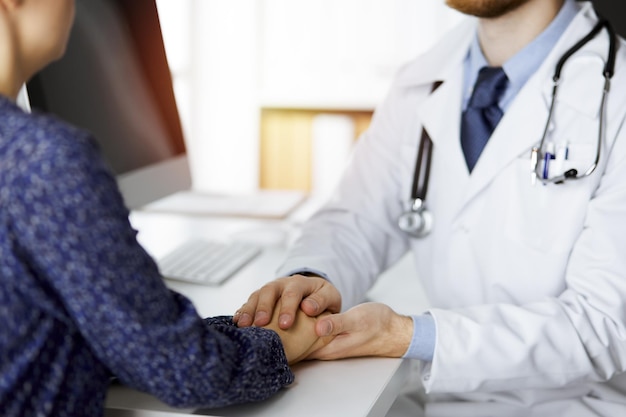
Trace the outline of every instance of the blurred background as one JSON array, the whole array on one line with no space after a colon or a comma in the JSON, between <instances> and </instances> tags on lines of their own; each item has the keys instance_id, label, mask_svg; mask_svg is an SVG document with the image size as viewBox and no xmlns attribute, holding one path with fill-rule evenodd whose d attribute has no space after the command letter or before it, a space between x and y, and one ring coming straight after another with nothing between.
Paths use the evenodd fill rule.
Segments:
<instances>
[{"instance_id":1,"label":"blurred background","mask_svg":"<svg viewBox=\"0 0 626 417\"><path fill-rule=\"evenodd\" d=\"M175 93L191 159L194 187L203 190L243 193L258 189L296 189L323 195L331 189L340 173L355 139L368 126L373 109L383 98L395 73L401 65L423 52L461 19L461 15L446 7L443 0L189 0L182 1L157 0L167 55L173 76Z\"/></svg>"},{"instance_id":2,"label":"blurred background","mask_svg":"<svg viewBox=\"0 0 626 417\"><path fill-rule=\"evenodd\" d=\"M355 138L368 126L373 109L383 98L396 71L405 63L426 50L464 17L446 6L444 0L206 0L157 0L167 55L174 81L175 94L191 158L194 187L203 190L245 193L258 189L295 189L322 195L328 193L339 176ZM626 32L626 1L594 0L597 9L608 18L622 35Z\"/></svg>"}]
</instances>

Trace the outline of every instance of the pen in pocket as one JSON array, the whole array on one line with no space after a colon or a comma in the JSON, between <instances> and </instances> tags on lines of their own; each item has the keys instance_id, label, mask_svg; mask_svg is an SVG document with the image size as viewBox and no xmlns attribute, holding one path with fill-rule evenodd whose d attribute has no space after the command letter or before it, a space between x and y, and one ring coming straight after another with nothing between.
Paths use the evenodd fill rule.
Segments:
<instances>
[{"instance_id":1,"label":"pen in pocket","mask_svg":"<svg viewBox=\"0 0 626 417\"><path fill-rule=\"evenodd\" d=\"M559 144L556 151L555 160L553 166L553 174L559 175L563 172L564 168L564 164L568 157L568 152L569 150L567 140Z\"/></svg>"},{"instance_id":2,"label":"pen in pocket","mask_svg":"<svg viewBox=\"0 0 626 417\"><path fill-rule=\"evenodd\" d=\"M555 159L554 143L550 142L546 145L546 151L544 155L543 178L544 179L548 179L550 176L550 166L551 160Z\"/></svg>"}]
</instances>

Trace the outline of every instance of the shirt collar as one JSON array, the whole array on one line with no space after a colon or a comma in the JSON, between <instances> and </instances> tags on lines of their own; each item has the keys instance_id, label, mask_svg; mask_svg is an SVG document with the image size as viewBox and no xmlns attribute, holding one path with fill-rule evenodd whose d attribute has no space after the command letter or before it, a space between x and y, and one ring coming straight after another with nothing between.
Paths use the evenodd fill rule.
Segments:
<instances>
[{"instance_id":1,"label":"shirt collar","mask_svg":"<svg viewBox=\"0 0 626 417\"><path fill-rule=\"evenodd\" d=\"M517 93L540 66L571 22L579 11L579 7L574 0L566 0L560 11L547 28L531 42L515 55L504 63L503 68L509 81L507 89L500 102L500 106L504 111ZM480 47L477 34L475 34L465 61L465 81L464 108L470 97L480 69L488 64Z\"/></svg>"}]
</instances>

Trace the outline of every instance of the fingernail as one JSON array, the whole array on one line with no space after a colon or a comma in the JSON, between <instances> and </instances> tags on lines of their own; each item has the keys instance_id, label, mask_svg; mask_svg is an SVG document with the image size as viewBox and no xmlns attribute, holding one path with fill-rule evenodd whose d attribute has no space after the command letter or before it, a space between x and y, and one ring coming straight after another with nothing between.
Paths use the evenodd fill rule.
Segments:
<instances>
[{"instance_id":1,"label":"fingernail","mask_svg":"<svg viewBox=\"0 0 626 417\"><path fill-rule=\"evenodd\" d=\"M266 312L262 311L258 311L255 315L255 320L253 321L258 322L264 320L265 320L268 318L268 314Z\"/></svg>"},{"instance_id":2,"label":"fingernail","mask_svg":"<svg viewBox=\"0 0 626 417\"><path fill-rule=\"evenodd\" d=\"M318 312L319 310L319 304L313 299L305 299L304 301L303 299L303 304L306 304L310 307L307 307L313 311L311 312Z\"/></svg>"},{"instance_id":3,"label":"fingernail","mask_svg":"<svg viewBox=\"0 0 626 417\"><path fill-rule=\"evenodd\" d=\"M331 334L332 330L332 324L330 321L326 320L327 321L322 321L320 325L319 326L321 332L320 336L327 336Z\"/></svg>"},{"instance_id":4,"label":"fingernail","mask_svg":"<svg viewBox=\"0 0 626 417\"><path fill-rule=\"evenodd\" d=\"M238 324L241 326L248 326L252 324L251 316L247 313L243 313L240 317L238 321Z\"/></svg>"},{"instance_id":5,"label":"fingernail","mask_svg":"<svg viewBox=\"0 0 626 417\"><path fill-rule=\"evenodd\" d=\"M288 314L283 314L279 316L279 325L282 329L283 326L288 326L290 322L291 318L292 317Z\"/></svg>"}]
</instances>

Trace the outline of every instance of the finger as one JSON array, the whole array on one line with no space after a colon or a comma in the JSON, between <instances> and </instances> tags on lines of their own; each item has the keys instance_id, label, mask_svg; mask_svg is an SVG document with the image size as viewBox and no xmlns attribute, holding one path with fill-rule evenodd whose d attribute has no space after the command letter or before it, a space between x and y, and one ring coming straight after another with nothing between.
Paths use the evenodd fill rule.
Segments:
<instances>
[{"instance_id":1,"label":"finger","mask_svg":"<svg viewBox=\"0 0 626 417\"><path fill-rule=\"evenodd\" d=\"M254 291L250 296L244 305L238 309L235 313L233 317L233 322L239 327L250 327L253 323L253 319L257 304L258 304L258 299L259 291Z\"/></svg>"},{"instance_id":2,"label":"finger","mask_svg":"<svg viewBox=\"0 0 626 417\"><path fill-rule=\"evenodd\" d=\"M279 327L284 330L289 329L293 324L295 320L295 316L302 300L303 292L303 288L302 283L291 279L285 287L280 297L280 301L278 321Z\"/></svg>"},{"instance_id":3,"label":"finger","mask_svg":"<svg viewBox=\"0 0 626 417\"><path fill-rule=\"evenodd\" d=\"M329 282L322 278L308 278L307 280L311 288L308 295L300 304L300 308L308 315L312 317L317 316L323 312L328 311L334 313L338 313L341 309L341 297L337 289Z\"/></svg>"},{"instance_id":4,"label":"finger","mask_svg":"<svg viewBox=\"0 0 626 417\"><path fill-rule=\"evenodd\" d=\"M332 360L340 358L338 355L334 353L334 349L337 342L331 342L330 344L322 347L321 348L308 353L308 355L304 358L298 358L301 360Z\"/></svg>"},{"instance_id":5,"label":"finger","mask_svg":"<svg viewBox=\"0 0 626 417\"><path fill-rule=\"evenodd\" d=\"M309 360L332 360L350 357L360 356L359 352L354 347L354 336L349 334L343 334L330 339L325 339L329 341L320 348L307 352L306 357L298 359L302 360L306 359Z\"/></svg>"},{"instance_id":6,"label":"finger","mask_svg":"<svg viewBox=\"0 0 626 417\"><path fill-rule=\"evenodd\" d=\"M235 324L237 324L239 321L242 313L240 309L238 309L234 314L232 319Z\"/></svg>"},{"instance_id":7,"label":"finger","mask_svg":"<svg viewBox=\"0 0 626 417\"><path fill-rule=\"evenodd\" d=\"M318 351L326 346L334 340L334 336L328 336L326 337L319 337L315 342L299 359L302 360L309 357L312 353Z\"/></svg>"},{"instance_id":8,"label":"finger","mask_svg":"<svg viewBox=\"0 0 626 417\"><path fill-rule=\"evenodd\" d=\"M296 312L301 308L309 317L316 317L325 311L329 303L333 305L340 304L340 297L338 291L327 281L320 277L308 277L297 275L284 280L285 285L280 296L282 305L279 317L279 327L282 329L288 329L293 325ZM326 300L327 295L334 298L330 300Z\"/></svg>"},{"instance_id":9,"label":"finger","mask_svg":"<svg viewBox=\"0 0 626 417\"><path fill-rule=\"evenodd\" d=\"M293 363L295 363L307 359L310 354L322 348L330 343L334 338L334 336L320 337L316 336L313 330L314 322L310 325L306 324L306 320L311 320L311 318L305 316L302 312L298 312L296 320L297 321L293 331L304 332L306 333L299 336L301 337L297 337L297 342L304 350L300 349L301 353L297 358L293 359ZM304 322L304 327L300 326Z\"/></svg>"},{"instance_id":10,"label":"finger","mask_svg":"<svg viewBox=\"0 0 626 417\"><path fill-rule=\"evenodd\" d=\"M318 320L315 326L315 332L319 337L336 336L344 332L346 327L346 317L345 313L343 314L335 314L326 316Z\"/></svg>"},{"instance_id":11,"label":"finger","mask_svg":"<svg viewBox=\"0 0 626 417\"><path fill-rule=\"evenodd\" d=\"M260 289L258 295L258 301L254 312L253 321L255 326L264 326L270 323L277 302L280 296L279 282L272 282L267 284Z\"/></svg>"},{"instance_id":12,"label":"finger","mask_svg":"<svg viewBox=\"0 0 626 417\"><path fill-rule=\"evenodd\" d=\"M317 359L316 354L321 351L323 356L324 352L323 350L333 339L332 335L331 337L318 338L316 342L305 352L289 363L291 365L304 360ZM325 357L321 357L318 359L325 359Z\"/></svg>"}]
</instances>

